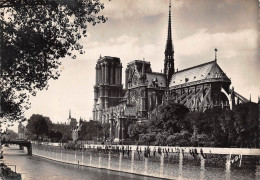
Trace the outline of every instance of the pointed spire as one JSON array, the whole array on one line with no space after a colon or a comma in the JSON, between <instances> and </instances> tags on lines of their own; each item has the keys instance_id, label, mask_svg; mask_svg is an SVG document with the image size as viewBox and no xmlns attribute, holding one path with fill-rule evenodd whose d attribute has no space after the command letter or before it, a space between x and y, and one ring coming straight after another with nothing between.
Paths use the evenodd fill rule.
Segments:
<instances>
[{"instance_id":1,"label":"pointed spire","mask_svg":"<svg viewBox=\"0 0 260 180\"><path fill-rule=\"evenodd\" d=\"M172 37L171 22L171 0L170 0L169 5L169 12L168 27L168 33L166 46L165 53L169 53L173 52Z\"/></svg>"},{"instance_id":2,"label":"pointed spire","mask_svg":"<svg viewBox=\"0 0 260 180\"><path fill-rule=\"evenodd\" d=\"M171 0L169 2L169 8L168 31L167 39L166 44L165 52L164 69L164 73L166 80L166 86L168 87L172 76L174 73L174 50L172 40L171 20Z\"/></svg>"},{"instance_id":3,"label":"pointed spire","mask_svg":"<svg viewBox=\"0 0 260 180\"><path fill-rule=\"evenodd\" d=\"M71 119L71 110L69 110L69 119Z\"/></svg>"},{"instance_id":4,"label":"pointed spire","mask_svg":"<svg viewBox=\"0 0 260 180\"><path fill-rule=\"evenodd\" d=\"M215 49L215 61L217 61L217 51L218 51L216 47Z\"/></svg>"},{"instance_id":5,"label":"pointed spire","mask_svg":"<svg viewBox=\"0 0 260 180\"><path fill-rule=\"evenodd\" d=\"M98 61L102 59L101 53L99 58Z\"/></svg>"},{"instance_id":6,"label":"pointed spire","mask_svg":"<svg viewBox=\"0 0 260 180\"><path fill-rule=\"evenodd\" d=\"M251 93L250 96L249 100L251 103Z\"/></svg>"}]
</instances>

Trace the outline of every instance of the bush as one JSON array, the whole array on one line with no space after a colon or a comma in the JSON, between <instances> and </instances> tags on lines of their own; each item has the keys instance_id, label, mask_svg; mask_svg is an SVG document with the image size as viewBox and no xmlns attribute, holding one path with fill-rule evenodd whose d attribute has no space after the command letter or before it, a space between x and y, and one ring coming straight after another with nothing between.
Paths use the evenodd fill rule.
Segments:
<instances>
[{"instance_id":1,"label":"bush","mask_svg":"<svg viewBox=\"0 0 260 180\"><path fill-rule=\"evenodd\" d=\"M151 145L151 143L155 141L156 135L156 133L150 133L148 134L141 134L139 135L139 139L138 144L147 145Z\"/></svg>"},{"instance_id":2,"label":"bush","mask_svg":"<svg viewBox=\"0 0 260 180\"><path fill-rule=\"evenodd\" d=\"M211 141L209 137L205 134L197 134L195 137L194 134L191 138L191 143L192 141L193 146L210 147L212 147L214 144L215 143Z\"/></svg>"},{"instance_id":3,"label":"bush","mask_svg":"<svg viewBox=\"0 0 260 180\"><path fill-rule=\"evenodd\" d=\"M174 133L174 134L169 136L166 141L166 144L172 146L189 146L190 144L190 140L191 134L186 131L182 131L181 133Z\"/></svg>"}]
</instances>

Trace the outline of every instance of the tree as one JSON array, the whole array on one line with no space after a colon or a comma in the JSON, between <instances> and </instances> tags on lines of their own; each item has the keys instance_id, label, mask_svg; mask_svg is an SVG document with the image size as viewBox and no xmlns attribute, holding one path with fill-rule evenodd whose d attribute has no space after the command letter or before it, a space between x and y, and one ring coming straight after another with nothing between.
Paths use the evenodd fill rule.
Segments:
<instances>
[{"instance_id":1,"label":"tree","mask_svg":"<svg viewBox=\"0 0 260 180\"><path fill-rule=\"evenodd\" d=\"M234 112L231 110L225 110L221 113L220 118L220 122L222 133L221 132L222 136L221 141L223 146L227 147L234 146L236 145L237 133L235 129L235 123Z\"/></svg>"},{"instance_id":2,"label":"tree","mask_svg":"<svg viewBox=\"0 0 260 180\"><path fill-rule=\"evenodd\" d=\"M6 133L10 139L11 140L16 140L14 139L18 138L18 133L17 133L12 130L8 129Z\"/></svg>"},{"instance_id":3,"label":"tree","mask_svg":"<svg viewBox=\"0 0 260 180\"><path fill-rule=\"evenodd\" d=\"M70 120L70 124L69 125L72 131L73 130L77 128L77 120L75 118L71 118Z\"/></svg>"},{"instance_id":4,"label":"tree","mask_svg":"<svg viewBox=\"0 0 260 180\"><path fill-rule=\"evenodd\" d=\"M179 133L174 133L174 134L167 137L166 144L172 146L188 146L192 145L190 143L191 134L187 131L183 131Z\"/></svg>"},{"instance_id":5,"label":"tree","mask_svg":"<svg viewBox=\"0 0 260 180\"><path fill-rule=\"evenodd\" d=\"M0 1L1 15L4 19L0 19L0 49L1 69L3 73L1 79L1 106L4 118L11 120L20 120L24 111L30 107L29 99L30 95L35 96L38 90L42 90L48 87L48 80L58 78L60 74L59 66L61 65L60 59L69 56L76 59L76 53L84 54L83 47L79 42L80 39L87 36L86 31L88 24L96 25L98 23L103 23L107 20L103 15L99 15L100 11L104 9L104 5L98 0L34 0L27 0L21 1L16 0L12 1Z\"/></svg>"},{"instance_id":6,"label":"tree","mask_svg":"<svg viewBox=\"0 0 260 180\"><path fill-rule=\"evenodd\" d=\"M49 133L48 129L48 125L45 119L42 115L34 114L33 114L28 121L27 127L25 128L27 128L27 132L30 137L31 137L35 136L38 141L39 137L39 136L43 137L43 135L47 135Z\"/></svg>"},{"instance_id":7,"label":"tree","mask_svg":"<svg viewBox=\"0 0 260 180\"><path fill-rule=\"evenodd\" d=\"M240 147L257 147L257 143L258 121L258 104L250 102L246 103L235 106L234 110L235 128L236 131L238 135L236 144Z\"/></svg>"},{"instance_id":8,"label":"tree","mask_svg":"<svg viewBox=\"0 0 260 180\"><path fill-rule=\"evenodd\" d=\"M155 145L158 145L165 146L166 144L167 139L170 134L166 131L162 132L160 132L156 134L155 141Z\"/></svg>"},{"instance_id":9,"label":"tree","mask_svg":"<svg viewBox=\"0 0 260 180\"><path fill-rule=\"evenodd\" d=\"M105 141L109 136L110 130L110 124L108 123L102 123L102 135L104 138Z\"/></svg>"},{"instance_id":10,"label":"tree","mask_svg":"<svg viewBox=\"0 0 260 180\"><path fill-rule=\"evenodd\" d=\"M92 121L87 122L83 121L80 124L81 127L79 133L79 140L97 140L102 137L103 137L103 133L102 124L100 122Z\"/></svg>"},{"instance_id":11,"label":"tree","mask_svg":"<svg viewBox=\"0 0 260 180\"><path fill-rule=\"evenodd\" d=\"M128 133L130 138L133 140L138 141L141 134L145 134L148 133L149 124L147 123L134 123L130 125L128 129Z\"/></svg>"},{"instance_id":12,"label":"tree","mask_svg":"<svg viewBox=\"0 0 260 180\"><path fill-rule=\"evenodd\" d=\"M169 104L159 106L158 110L154 112L153 116L152 114L151 125L151 131L160 132L166 132L170 134L177 133L175 132L179 132L183 129L184 125L184 119L185 115L189 112L188 108L181 104L177 104L172 102L167 103Z\"/></svg>"},{"instance_id":13,"label":"tree","mask_svg":"<svg viewBox=\"0 0 260 180\"><path fill-rule=\"evenodd\" d=\"M190 133L196 134L198 130L202 125L202 121L201 121L203 113L197 111L194 111L187 113L185 116L183 124L183 129L189 132Z\"/></svg>"},{"instance_id":14,"label":"tree","mask_svg":"<svg viewBox=\"0 0 260 180\"><path fill-rule=\"evenodd\" d=\"M156 136L156 133L152 132L154 133L151 133L139 134L139 138L138 143L144 145L150 145L154 143L156 139L155 140Z\"/></svg>"}]
</instances>

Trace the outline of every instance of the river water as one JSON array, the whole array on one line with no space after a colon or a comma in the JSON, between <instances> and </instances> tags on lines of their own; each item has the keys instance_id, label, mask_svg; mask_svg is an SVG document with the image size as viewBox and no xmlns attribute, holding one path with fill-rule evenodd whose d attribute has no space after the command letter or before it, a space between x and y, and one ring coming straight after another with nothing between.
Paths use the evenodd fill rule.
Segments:
<instances>
[{"instance_id":1,"label":"river water","mask_svg":"<svg viewBox=\"0 0 260 180\"><path fill-rule=\"evenodd\" d=\"M124 180L128 179L135 180L152 180L156 178L153 178L141 176L125 173L118 172L101 169L86 167L78 167L74 165L65 164L45 159L34 156L28 156L26 152L22 150L18 150L19 146L12 146L3 148L4 154L4 158L3 160L5 164L9 165L12 170L15 170L15 167L11 165L16 165L16 171L22 174L22 179L25 180L84 180Z\"/></svg>"}]
</instances>

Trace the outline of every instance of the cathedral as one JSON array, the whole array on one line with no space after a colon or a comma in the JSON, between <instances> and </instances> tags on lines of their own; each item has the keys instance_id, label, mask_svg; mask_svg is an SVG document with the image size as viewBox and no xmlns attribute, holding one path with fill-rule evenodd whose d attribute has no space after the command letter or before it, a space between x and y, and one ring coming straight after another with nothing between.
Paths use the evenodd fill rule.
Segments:
<instances>
[{"instance_id":1,"label":"cathedral","mask_svg":"<svg viewBox=\"0 0 260 180\"><path fill-rule=\"evenodd\" d=\"M168 31L166 43L164 65L163 73L152 71L150 62L142 60L134 60L128 63L125 72L125 89L122 84L122 65L120 58L107 56L99 57L96 64L96 81L94 87L94 97L93 120L105 123L110 123L110 139L116 141L127 139L127 129L130 123L141 122L149 121L152 111L158 106L169 101L182 104L189 108L192 111L202 111L215 106L219 106L223 108L231 108L237 103L249 101L234 91L234 88L230 88L231 81L217 63L217 49L215 49L215 59L206 63L185 69L181 70L175 70L174 63L174 47L172 42L171 21L171 4L169 10Z\"/></svg>"}]
</instances>

